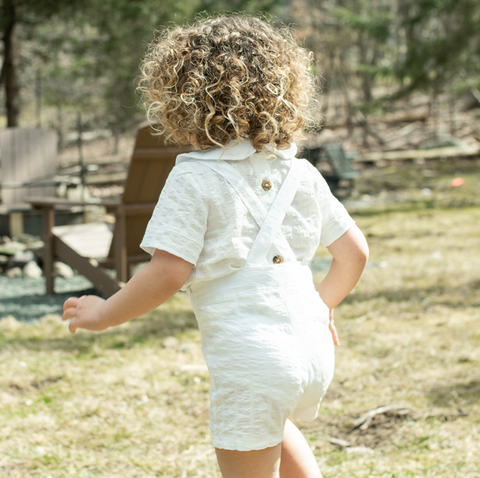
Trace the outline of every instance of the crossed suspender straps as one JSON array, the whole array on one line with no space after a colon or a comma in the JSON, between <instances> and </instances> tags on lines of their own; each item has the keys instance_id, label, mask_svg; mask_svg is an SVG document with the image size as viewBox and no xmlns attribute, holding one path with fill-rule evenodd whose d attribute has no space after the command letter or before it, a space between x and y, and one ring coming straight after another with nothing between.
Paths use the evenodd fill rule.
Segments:
<instances>
[{"instance_id":1,"label":"crossed suspender straps","mask_svg":"<svg viewBox=\"0 0 480 478\"><path fill-rule=\"evenodd\" d=\"M296 261L295 256L288 242L280 230L288 208L291 204L297 191L300 178L300 162L294 159L291 163L291 167L273 203L268 211L242 176L232 165L224 161L219 162L209 161L198 161L222 176L236 192L254 218L260 228L248 256L246 266L257 266L262 264L273 245L286 261Z\"/></svg>"}]
</instances>

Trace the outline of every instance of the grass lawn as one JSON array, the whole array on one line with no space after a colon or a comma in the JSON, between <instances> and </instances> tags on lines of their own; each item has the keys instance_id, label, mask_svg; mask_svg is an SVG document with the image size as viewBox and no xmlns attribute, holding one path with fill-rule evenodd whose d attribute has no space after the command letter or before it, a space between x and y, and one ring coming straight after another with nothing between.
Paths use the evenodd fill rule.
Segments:
<instances>
[{"instance_id":1,"label":"grass lawn","mask_svg":"<svg viewBox=\"0 0 480 478\"><path fill-rule=\"evenodd\" d=\"M478 166L460 165L449 168L441 164L435 166L364 172L357 187L364 199L350 202L352 214L368 239L371 251L370 264L357 288L335 311L342 344L336 351L336 376L324 399L319 417L314 422L297 422L311 444L325 478L380 477L480 477L480 175ZM123 326L98 334L81 331L72 336L57 316L47 316L35 324L25 324L10 317L0 320L0 477L220 477L208 430L208 374L202 357L200 339L193 313L186 297L179 294L158 309ZM374 416L368 426L354 428L355 420L367 411L389 405L404 407ZM466 178L464 186L452 189L449 181L458 174ZM318 258L327 258L329 252L318 250ZM175 337L179 343L168 344L166 337Z\"/></svg>"}]
</instances>

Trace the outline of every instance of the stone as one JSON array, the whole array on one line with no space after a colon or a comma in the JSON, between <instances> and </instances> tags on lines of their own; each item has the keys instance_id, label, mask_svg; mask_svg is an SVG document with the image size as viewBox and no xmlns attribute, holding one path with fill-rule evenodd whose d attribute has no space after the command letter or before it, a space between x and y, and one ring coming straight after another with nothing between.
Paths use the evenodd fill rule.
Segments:
<instances>
[{"instance_id":1,"label":"stone","mask_svg":"<svg viewBox=\"0 0 480 478\"><path fill-rule=\"evenodd\" d=\"M40 240L41 239L37 236L32 235L30 234L24 233L16 237L16 241L28 245L26 246L30 246L30 244L34 243Z\"/></svg>"},{"instance_id":2,"label":"stone","mask_svg":"<svg viewBox=\"0 0 480 478\"><path fill-rule=\"evenodd\" d=\"M34 251L41 249L45 246L45 244L44 242L40 240L36 240L29 243L28 244L28 249Z\"/></svg>"},{"instance_id":3,"label":"stone","mask_svg":"<svg viewBox=\"0 0 480 478\"><path fill-rule=\"evenodd\" d=\"M11 241L3 244L0 244L0 254L13 256L16 252L20 252L24 251L28 248L25 244L15 241Z\"/></svg>"},{"instance_id":4,"label":"stone","mask_svg":"<svg viewBox=\"0 0 480 478\"><path fill-rule=\"evenodd\" d=\"M5 274L7 277L8 278L15 278L22 277L22 269L18 267L14 267L12 268L7 270Z\"/></svg>"},{"instance_id":5,"label":"stone","mask_svg":"<svg viewBox=\"0 0 480 478\"><path fill-rule=\"evenodd\" d=\"M23 250L25 251L20 251L16 252L13 256L11 256L9 263L9 267L18 267L22 268L28 263L35 260L35 256L33 252L28 250Z\"/></svg>"},{"instance_id":6,"label":"stone","mask_svg":"<svg viewBox=\"0 0 480 478\"><path fill-rule=\"evenodd\" d=\"M179 342L175 337L170 337L172 336L168 337L162 342L162 346L165 348L175 348L178 346Z\"/></svg>"},{"instance_id":7,"label":"stone","mask_svg":"<svg viewBox=\"0 0 480 478\"><path fill-rule=\"evenodd\" d=\"M7 264L9 261L9 257L5 255L0 255L0 265Z\"/></svg>"},{"instance_id":8,"label":"stone","mask_svg":"<svg viewBox=\"0 0 480 478\"><path fill-rule=\"evenodd\" d=\"M54 262L54 274L61 277L66 278L70 278L74 276L74 272L72 268L66 264L62 262L56 261L58 262Z\"/></svg>"},{"instance_id":9,"label":"stone","mask_svg":"<svg viewBox=\"0 0 480 478\"><path fill-rule=\"evenodd\" d=\"M28 278L32 278L36 279L42 277L42 270L35 261L31 261L27 263L23 269L23 276Z\"/></svg>"}]
</instances>

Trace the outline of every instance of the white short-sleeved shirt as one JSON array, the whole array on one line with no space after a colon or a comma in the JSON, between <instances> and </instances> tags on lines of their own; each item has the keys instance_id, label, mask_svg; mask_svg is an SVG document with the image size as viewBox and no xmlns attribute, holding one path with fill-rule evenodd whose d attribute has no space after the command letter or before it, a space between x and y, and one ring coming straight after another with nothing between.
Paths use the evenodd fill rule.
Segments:
<instances>
[{"instance_id":1,"label":"white short-sleeved shirt","mask_svg":"<svg viewBox=\"0 0 480 478\"><path fill-rule=\"evenodd\" d=\"M171 172L147 227L141 247L152 255L157 248L182 258L195 266L182 289L187 288L192 282L215 279L239 270L244 266L259 227L241 199L225 179L206 166L193 160L227 161L234 166L252 188L266 208L270 207L293 161L302 161L304 173L293 202L289 208L282 224L282 231L299 261L308 262L312 260L319 244L328 246L345 233L354 223L343 206L332 194L326 182L317 169L306 160L294 158L297 150L294 144L287 150L275 150L275 156L268 152L256 152L249 139L239 143L233 142L228 145L225 151L221 148L178 155L176 165ZM262 186L263 181L269 181L272 187L266 191Z\"/></svg>"}]
</instances>

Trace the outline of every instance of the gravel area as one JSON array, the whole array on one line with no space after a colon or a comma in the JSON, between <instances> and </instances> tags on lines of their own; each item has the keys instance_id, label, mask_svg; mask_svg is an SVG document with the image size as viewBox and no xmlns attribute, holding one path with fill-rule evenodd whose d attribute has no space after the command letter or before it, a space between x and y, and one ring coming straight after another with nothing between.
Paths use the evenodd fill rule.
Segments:
<instances>
[{"instance_id":1,"label":"gravel area","mask_svg":"<svg viewBox=\"0 0 480 478\"><path fill-rule=\"evenodd\" d=\"M93 287L92 283L82 276L78 275L68 279L57 277L55 283L56 294L52 296L45 295L45 282L43 278L38 279L24 278L10 278L0 275L0 320L7 316L11 316L20 321L35 321L48 314L62 314L62 307L65 300L69 297L74 296L78 297L89 294L101 295ZM314 258L310 267L314 273L327 273L331 263L331 259ZM382 264L370 263L366 267L382 267Z\"/></svg>"},{"instance_id":2,"label":"gravel area","mask_svg":"<svg viewBox=\"0 0 480 478\"><path fill-rule=\"evenodd\" d=\"M58 294L48 297L45 293L45 282L43 278L38 279L24 278L8 278L4 276L0 276L0 319L7 316L11 316L20 321L32 321L37 320L48 314L57 314L61 315L64 301L71 296L79 296L87 294L96 294L96 290L92 288L92 283L82 276L78 275L68 279L57 277L55 280L55 289Z\"/></svg>"}]
</instances>

